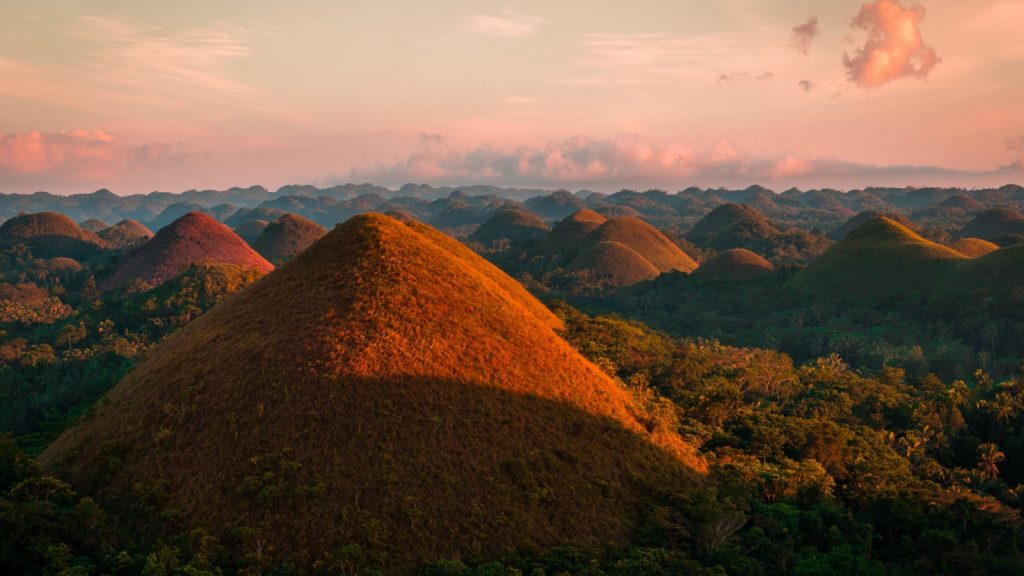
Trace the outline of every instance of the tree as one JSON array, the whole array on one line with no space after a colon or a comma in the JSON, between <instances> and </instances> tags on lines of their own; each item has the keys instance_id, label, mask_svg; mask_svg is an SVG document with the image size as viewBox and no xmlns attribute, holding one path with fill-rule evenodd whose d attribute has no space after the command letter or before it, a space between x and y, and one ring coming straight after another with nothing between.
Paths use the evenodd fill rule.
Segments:
<instances>
[{"instance_id":1,"label":"tree","mask_svg":"<svg viewBox=\"0 0 1024 576\"><path fill-rule=\"evenodd\" d=\"M992 479L996 478L999 474L998 464L1006 459L1005 454L1001 451L995 443L988 442L979 445L977 449L978 457L978 462L977 467L987 478Z\"/></svg>"}]
</instances>

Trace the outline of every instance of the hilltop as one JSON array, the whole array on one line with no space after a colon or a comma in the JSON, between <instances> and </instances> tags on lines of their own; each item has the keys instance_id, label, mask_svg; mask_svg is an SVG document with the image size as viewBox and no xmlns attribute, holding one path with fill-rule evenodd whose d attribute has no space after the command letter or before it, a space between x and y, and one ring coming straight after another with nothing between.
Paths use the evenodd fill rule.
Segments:
<instances>
[{"instance_id":1,"label":"hilltop","mask_svg":"<svg viewBox=\"0 0 1024 576\"><path fill-rule=\"evenodd\" d=\"M10 219L0 225L0 245L9 245L24 244L38 258L67 257L78 259L88 258L99 253L106 247L106 243L94 233L83 229L65 215L52 212L20 215Z\"/></svg>"},{"instance_id":2,"label":"hilltop","mask_svg":"<svg viewBox=\"0 0 1024 576\"><path fill-rule=\"evenodd\" d=\"M947 292L972 296L1011 296L1017 300L1024 295L1024 243L1003 248L964 262L955 268L943 283L943 289Z\"/></svg>"},{"instance_id":3,"label":"hilltop","mask_svg":"<svg viewBox=\"0 0 1024 576\"><path fill-rule=\"evenodd\" d=\"M260 236L269 225L269 222L265 220L250 220L239 226L234 229L234 232L251 246Z\"/></svg>"},{"instance_id":4,"label":"hilltop","mask_svg":"<svg viewBox=\"0 0 1024 576\"><path fill-rule=\"evenodd\" d=\"M754 241L770 237L780 231L761 212L754 207L742 204L727 203L717 207L698 222L686 236L688 240L701 247L723 251L731 248L742 247Z\"/></svg>"},{"instance_id":5,"label":"hilltop","mask_svg":"<svg viewBox=\"0 0 1024 576\"><path fill-rule=\"evenodd\" d=\"M741 281L758 277L773 271L774 267L770 262L752 251L741 248L735 248L717 254L708 260L702 263L695 273L695 276L703 279L717 281Z\"/></svg>"},{"instance_id":6,"label":"hilltop","mask_svg":"<svg viewBox=\"0 0 1024 576\"><path fill-rule=\"evenodd\" d=\"M912 230L915 230L915 225L906 217L898 213L892 212L883 213L877 210L867 210L854 216L828 234L828 238L838 241L844 239L846 236L866 223L876 219L884 217L896 222Z\"/></svg>"},{"instance_id":7,"label":"hilltop","mask_svg":"<svg viewBox=\"0 0 1024 576\"><path fill-rule=\"evenodd\" d=\"M982 212L964 226L957 234L961 237L975 237L987 240L1024 233L1024 214L1010 209L997 208Z\"/></svg>"},{"instance_id":8,"label":"hilltop","mask_svg":"<svg viewBox=\"0 0 1024 576\"><path fill-rule=\"evenodd\" d=\"M1000 248L1000 246L992 242L978 238L974 238L968 237L955 240L948 244L951 248L969 257L974 258L994 252Z\"/></svg>"},{"instance_id":9,"label":"hilltop","mask_svg":"<svg viewBox=\"0 0 1024 576\"><path fill-rule=\"evenodd\" d=\"M950 248L927 240L905 226L887 217L880 217L863 224L829 249L810 265L792 278L787 286L798 291L825 296L869 300L878 298L891 299L923 293L935 289L946 274L967 257Z\"/></svg>"},{"instance_id":10,"label":"hilltop","mask_svg":"<svg viewBox=\"0 0 1024 576\"><path fill-rule=\"evenodd\" d=\"M566 269L571 272L584 272L588 274L595 280L606 282L610 286L620 287L634 284L660 276L661 271L640 254L630 247L618 242L603 241L590 246L582 252L567 265Z\"/></svg>"},{"instance_id":11,"label":"hilltop","mask_svg":"<svg viewBox=\"0 0 1024 576\"><path fill-rule=\"evenodd\" d=\"M252 244L253 249L269 261L277 265L287 261L307 248L326 233L325 229L318 224L298 215L289 213L268 224L261 234Z\"/></svg>"},{"instance_id":12,"label":"hilltop","mask_svg":"<svg viewBox=\"0 0 1024 576\"><path fill-rule=\"evenodd\" d=\"M697 268L697 263L662 233L649 224L637 218L627 216L608 220L596 228L580 241L579 254L600 242L614 242L627 246L642 256L661 272L678 271L689 273Z\"/></svg>"},{"instance_id":13,"label":"hilltop","mask_svg":"<svg viewBox=\"0 0 1024 576\"><path fill-rule=\"evenodd\" d=\"M541 239L547 235L549 227L544 220L534 213L522 208L508 208L497 212L487 219L468 239L488 246L497 241L506 240L514 242L521 242Z\"/></svg>"},{"instance_id":14,"label":"hilltop","mask_svg":"<svg viewBox=\"0 0 1024 576\"><path fill-rule=\"evenodd\" d=\"M607 221L606 217L590 209L585 208L575 212L557 223L548 234L545 240L545 244L549 251L560 253L571 249L585 238L591 232Z\"/></svg>"},{"instance_id":15,"label":"hilltop","mask_svg":"<svg viewBox=\"0 0 1024 576\"><path fill-rule=\"evenodd\" d=\"M638 505L655 490L685 485L704 464L675 433L646 418L629 393L577 353L552 330L562 322L511 279L460 244L419 223L404 224L382 215L365 215L340 225L295 259L215 307L166 340L112 390L91 415L60 437L41 457L46 468L68 478L105 505L124 507L134 487L161 486L164 494L155 513L172 511L184 525L203 526L217 537L230 538L240 530L263 542L266 555L307 565L348 544L358 543L390 573L411 571L421 562L479 554L493 555L565 545L597 546L626 544L636 528ZM103 455L113 448L119 456L113 461Z\"/></svg>"},{"instance_id":16,"label":"hilltop","mask_svg":"<svg viewBox=\"0 0 1024 576\"><path fill-rule=\"evenodd\" d=\"M142 243L153 237L153 232L148 228L135 220L125 219L112 226L106 228L98 232L99 237L101 238L111 246L115 248L128 248Z\"/></svg>"},{"instance_id":17,"label":"hilltop","mask_svg":"<svg viewBox=\"0 0 1024 576\"><path fill-rule=\"evenodd\" d=\"M191 212L181 217L163 228L153 237L119 264L112 275L102 281L99 286L102 291L124 287L136 281L144 286L154 286L172 278L192 264L207 263L224 263L253 268L265 273L273 269L272 265L254 251L238 236L224 225L203 213Z\"/></svg>"}]
</instances>

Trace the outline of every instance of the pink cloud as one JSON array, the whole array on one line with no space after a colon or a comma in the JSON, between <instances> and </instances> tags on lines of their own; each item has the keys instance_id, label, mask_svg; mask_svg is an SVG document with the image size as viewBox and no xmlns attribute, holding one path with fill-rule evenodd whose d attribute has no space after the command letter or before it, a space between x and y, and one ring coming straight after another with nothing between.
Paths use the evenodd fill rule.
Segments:
<instances>
[{"instance_id":1,"label":"pink cloud","mask_svg":"<svg viewBox=\"0 0 1024 576\"><path fill-rule=\"evenodd\" d=\"M499 16L485 15L474 15L467 18L466 23L468 30L476 34L500 38L524 38L534 35L544 21L543 18L520 15L507 10Z\"/></svg>"},{"instance_id":2,"label":"pink cloud","mask_svg":"<svg viewBox=\"0 0 1024 576\"><path fill-rule=\"evenodd\" d=\"M810 53L813 41L820 35L819 22L817 16L811 16L808 21L793 28L793 46L796 50L805 55Z\"/></svg>"},{"instance_id":3,"label":"pink cloud","mask_svg":"<svg viewBox=\"0 0 1024 576\"><path fill-rule=\"evenodd\" d=\"M844 55L844 61L850 79L862 88L874 88L904 77L925 78L941 60L933 48L925 44L921 34L920 25L926 14L925 8L918 3L905 8L900 0L878 0L863 4L850 26L868 31L868 39L852 56Z\"/></svg>"},{"instance_id":4,"label":"pink cloud","mask_svg":"<svg viewBox=\"0 0 1024 576\"><path fill-rule=\"evenodd\" d=\"M32 185L38 187L80 183L115 183L128 173L145 172L161 166L180 163L187 157L180 144L152 143L139 146L127 145L103 130L74 130L67 132L49 133L33 132L0 134L0 184L7 187Z\"/></svg>"}]
</instances>

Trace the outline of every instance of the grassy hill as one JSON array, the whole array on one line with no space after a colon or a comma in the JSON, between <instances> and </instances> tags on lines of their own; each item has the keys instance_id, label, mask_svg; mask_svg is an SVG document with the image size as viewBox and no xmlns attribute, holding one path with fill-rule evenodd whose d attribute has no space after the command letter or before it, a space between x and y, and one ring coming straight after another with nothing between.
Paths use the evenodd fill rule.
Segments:
<instances>
[{"instance_id":1,"label":"grassy hill","mask_svg":"<svg viewBox=\"0 0 1024 576\"><path fill-rule=\"evenodd\" d=\"M132 219L125 219L112 226L106 228L98 232L99 237L101 238L111 246L115 248L129 248L140 244L152 238L154 234L151 230L142 224Z\"/></svg>"},{"instance_id":2,"label":"grassy hill","mask_svg":"<svg viewBox=\"0 0 1024 576\"><path fill-rule=\"evenodd\" d=\"M105 242L93 232L83 229L67 216L53 212L43 212L32 214L23 214L10 219L0 225L0 245L10 245L23 244L31 250L34 256L42 258L67 257L78 259L87 259L101 253L107 246Z\"/></svg>"},{"instance_id":3,"label":"grassy hill","mask_svg":"<svg viewBox=\"0 0 1024 576\"><path fill-rule=\"evenodd\" d=\"M528 210L520 208L508 208L497 212L488 218L468 239L489 246L495 242L505 240L520 242L544 238L550 229L547 223L536 214Z\"/></svg>"},{"instance_id":4,"label":"grassy hill","mask_svg":"<svg viewBox=\"0 0 1024 576\"><path fill-rule=\"evenodd\" d=\"M277 265L287 261L307 248L326 233L325 229L318 224L301 216L289 213L268 224L262 233L252 244L253 249L269 261Z\"/></svg>"},{"instance_id":5,"label":"grassy hill","mask_svg":"<svg viewBox=\"0 0 1024 576\"><path fill-rule=\"evenodd\" d=\"M778 233L778 229L756 208L741 204L728 203L717 207L697 223L687 235L688 240L701 247L722 251L733 248L746 246L752 242L769 237Z\"/></svg>"},{"instance_id":6,"label":"grassy hill","mask_svg":"<svg viewBox=\"0 0 1024 576\"><path fill-rule=\"evenodd\" d=\"M627 216L608 220L589 233L580 243L579 254L601 242L613 242L627 246L642 256L661 272L678 271L689 273L697 268L697 263L662 233L649 224L637 218Z\"/></svg>"},{"instance_id":7,"label":"grassy hill","mask_svg":"<svg viewBox=\"0 0 1024 576\"><path fill-rule=\"evenodd\" d=\"M1024 296L1024 244L1017 244L988 253L964 262L952 270L941 286L945 292L974 296L1006 296L1019 298Z\"/></svg>"},{"instance_id":8,"label":"grassy hill","mask_svg":"<svg viewBox=\"0 0 1024 576\"><path fill-rule=\"evenodd\" d=\"M992 242L978 238L972 238L960 238L949 243L949 246L955 250L969 257L974 258L994 252L1000 248L1000 246Z\"/></svg>"},{"instance_id":9,"label":"grassy hill","mask_svg":"<svg viewBox=\"0 0 1024 576\"><path fill-rule=\"evenodd\" d=\"M616 242L600 242L587 248L569 263L566 269L572 272L584 272L592 276L596 280L607 282L611 286L621 287L634 284L657 277L661 272L645 258L633 249L623 244Z\"/></svg>"},{"instance_id":10,"label":"grassy hill","mask_svg":"<svg viewBox=\"0 0 1024 576\"><path fill-rule=\"evenodd\" d=\"M1010 209L998 208L982 212L964 226L957 234L961 237L973 237L990 240L1004 236L1018 234L1024 232L1024 214Z\"/></svg>"},{"instance_id":11,"label":"grassy hill","mask_svg":"<svg viewBox=\"0 0 1024 576\"><path fill-rule=\"evenodd\" d=\"M770 262L752 251L740 248L735 248L717 254L708 260L702 263L695 273L695 276L703 279L715 281L740 281L764 275L773 271L774 267Z\"/></svg>"}]
</instances>

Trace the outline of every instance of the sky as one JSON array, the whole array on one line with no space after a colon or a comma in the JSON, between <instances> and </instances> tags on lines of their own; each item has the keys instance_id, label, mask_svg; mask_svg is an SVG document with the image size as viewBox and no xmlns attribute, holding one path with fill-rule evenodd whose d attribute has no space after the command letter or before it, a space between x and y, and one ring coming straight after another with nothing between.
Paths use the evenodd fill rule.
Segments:
<instances>
[{"instance_id":1,"label":"sky","mask_svg":"<svg viewBox=\"0 0 1024 576\"><path fill-rule=\"evenodd\" d=\"M1024 182L1024 0L826 0L717 0L598 2L592 0L391 2L354 0L250 0L153 2L121 0L5 0L0 6L0 193L82 193L104 187L121 194L237 186L369 182L392 186L414 181L446 186L476 184L598 190L751 186L851 189L873 185L982 187Z\"/></svg>"}]
</instances>

